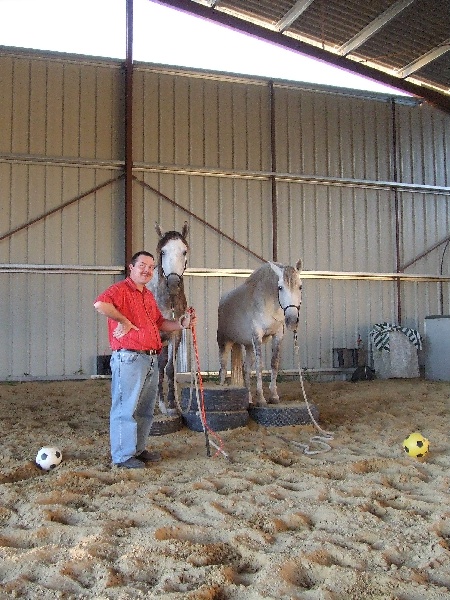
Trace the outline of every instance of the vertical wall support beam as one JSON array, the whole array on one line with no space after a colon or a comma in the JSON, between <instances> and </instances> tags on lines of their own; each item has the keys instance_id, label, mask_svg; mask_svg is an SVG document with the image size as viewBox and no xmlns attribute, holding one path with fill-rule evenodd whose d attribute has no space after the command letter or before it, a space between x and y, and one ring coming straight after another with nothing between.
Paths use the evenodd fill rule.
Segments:
<instances>
[{"instance_id":1,"label":"vertical wall support beam","mask_svg":"<svg viewBox=\"0 0 450 600\"><path fill-rule=\"evenodd\" d=\"M400 212L398 187L394 186L393 190L394 196L395 228L395 242L396 264L396 272L401 273L400 248ZM397 132L396 109L395 99L391 98L391 116L392 138L393 182L398 182L398 167L397 144ZM401 283L400 279L396 279L397 320L397 322L400 326L402 320Z\"/></svg>"},{"instance_id":2,"label":"vertical wall support beam","mask_svg":"<svg viewBox=\"0 0 450 600\"><path fill-rule=\"evenodd\" d=\"M133 101L133 0L126 0L126 51L125 74L125 255L124 259L125 273L127 272L127 265L133 253L133 204L132 197L133 175L133 121L132 117Z\"/></svg>"},{"instance_id":3,"label":"vertical wall support beam","mask_svg":"<svg viewBox=\"0 0 450 600\"><path fill-rule=\"evenodd\" d=\"M270 120L271 152L271 194L272 216L272 261L278 261L278 222L277 199L277 192L276 177L275 175L277 171L276 148L276 139L275 124L276 120L275 113L275 103L274 86L271 80L269 84Z\"/></svg>"}]
</instances>

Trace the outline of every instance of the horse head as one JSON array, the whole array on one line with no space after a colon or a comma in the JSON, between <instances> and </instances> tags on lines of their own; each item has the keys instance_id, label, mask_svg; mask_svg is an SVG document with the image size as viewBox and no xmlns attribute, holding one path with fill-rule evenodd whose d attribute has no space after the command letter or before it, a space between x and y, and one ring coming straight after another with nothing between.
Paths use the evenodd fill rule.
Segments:
<instances>
[{"instance_id":1,"label":"horse head","mask_svg":"<svg viewBox=\"0 0 450 600\"><path fill-rule=\"evenodd\" d=\"M170 294L173 295L177 294L182 283L183 275L187 265L187 255L189 250L189 246L186 240L189 230L188 223L185 222L181 233L176 231L170 231L163 233L158 223L154 224L159 237L159 241L157 246L158 266L159 277L165 280Z\"/></svg>"},{"instance_id":2,"label":"horse head","mask_svg":"<svg viewBox=\"0 0 450 600\"><path fill-rule=\"evenodd\" d=\"M284 314L285 324L288 329L296 332L299 321L299 315L302 298L302 282L300 275L302 264L301 260L298 260L295 267L289 266L283 266L269 261L270 266L277 276L278 281L277 286L277 290L278 302Z\"/></svg>"}]
</instances>

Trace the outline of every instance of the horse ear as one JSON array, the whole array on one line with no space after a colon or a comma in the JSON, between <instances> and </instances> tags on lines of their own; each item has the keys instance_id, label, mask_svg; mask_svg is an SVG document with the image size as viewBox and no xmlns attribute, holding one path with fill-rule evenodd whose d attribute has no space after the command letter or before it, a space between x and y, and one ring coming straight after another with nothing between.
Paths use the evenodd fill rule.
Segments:
<instances>
[{"instance_id":1,"label":"horse ear","mask_svg":"<svg viewBox=\"0 0 450 600\"><path fill-rule=\"evenodd\" d=\"M283 275L283 270L276 264L270 261L268 261L268 263L272 269L276 274L278 278L281 278Z\"/></svg>"},{"instance_id":2,"label":"horse ear","mask_svg":"<svg viewBox=\"0 0 450 600\"><path fill-rule=\"evenodd\" d=\"M181 234L182 234L183 238L185 238L186 239L189 232L189 226L187 221L185 221L183 227Z\"/></svg>"},{"instance_id":3,"label":"horse ear","mask_svg":"<svg viewBox=\"0 0 450 600\"><path fill-rule=\"evenodd\" d=\"M163 237L163 233L158 223L156 221L155 224L155 229L160 239L161 238Z\"/></svg>"},{"instance_id":4,"label":"horse ear","mask_svg":"<svg viewBox=\"0 0 450 600\"><path fill-rule=\"evenodd\" d=\"M302 269L302 259L299 259L296 264L296 269L300 272Z\"/></svg>"}]
</instances>

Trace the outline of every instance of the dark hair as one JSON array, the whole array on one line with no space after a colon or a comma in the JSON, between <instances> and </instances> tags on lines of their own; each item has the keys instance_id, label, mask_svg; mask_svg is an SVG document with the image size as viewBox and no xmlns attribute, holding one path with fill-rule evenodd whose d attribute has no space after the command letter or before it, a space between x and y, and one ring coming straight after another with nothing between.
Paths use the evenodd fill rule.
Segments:
<instances>
[{"instance_id":1,"label":"dark hair","mask_svg":"<svg viewBox=\"0 0 450 600\"><path fill-rule=\"evenodd\" d=\"M132 257L130 263L134 266L135 266L138 258L143 255L151 258L154 259L154 256L149 252L143 250L135 253Z\"/></svg>"}]
</instances>

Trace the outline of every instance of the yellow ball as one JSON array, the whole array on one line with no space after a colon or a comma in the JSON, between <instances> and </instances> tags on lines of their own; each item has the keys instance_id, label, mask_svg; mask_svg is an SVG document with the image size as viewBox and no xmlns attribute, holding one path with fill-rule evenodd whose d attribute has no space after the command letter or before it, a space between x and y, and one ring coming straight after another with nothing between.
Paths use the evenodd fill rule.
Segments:
<instances>
[{"instance_id":1,"label":"yellow ball","mask_svg":"<svg viewBox=\"0 0 450 600\"><path fill-rule=\"evenodd\" d=\"M420 432L414 432L409 435L403 442L403 447L405 451L408 455L413 457L420 458L427 454L429 450L429 440L424 437Z\"/></svg>"}]
</instances>

